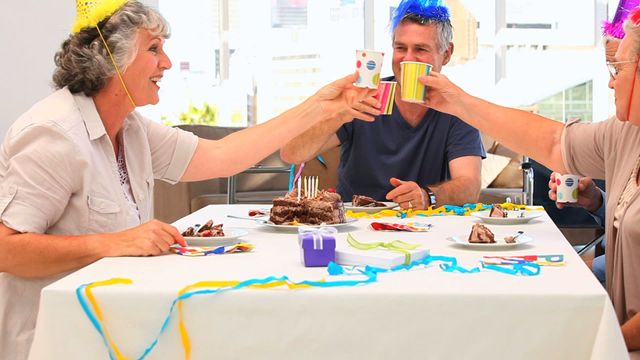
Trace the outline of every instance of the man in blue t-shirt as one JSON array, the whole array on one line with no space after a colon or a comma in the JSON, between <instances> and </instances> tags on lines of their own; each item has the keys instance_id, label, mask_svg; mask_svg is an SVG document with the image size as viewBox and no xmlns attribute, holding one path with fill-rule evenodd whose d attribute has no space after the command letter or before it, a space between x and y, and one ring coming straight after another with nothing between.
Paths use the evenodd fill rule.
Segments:
<instances>
[{"instance_id":1,"label":"man in blue t-shirt","mask_svg":"<svg viewBox=\"0 0 640 360\"><path fill-rule=\"evenodd\" d=\"M400 90L396 91L395 106L391 115L379 115L371 122L352 119L348 117L331 122L323 122L313 127L286 145L281 151L281 159L292 164L306 161L331 148L340 146L341 150L337 190L347 202L354 195L365 195L380 200L392 200L404 208L424 209L432 205L461 204L477 201L480 190L481 160L485 155L478 131L457 118L417 104L401 101ZM393 50L392 68L396 79L400 79L400 62L405 61L415 61L432 64L432 71L440 72L442 67L450 61L454 47L452 41L453 33L448 11L445 6L415 7L404 4L412 1L402 0L392 20Z\"/></svg>"}]
</instances>

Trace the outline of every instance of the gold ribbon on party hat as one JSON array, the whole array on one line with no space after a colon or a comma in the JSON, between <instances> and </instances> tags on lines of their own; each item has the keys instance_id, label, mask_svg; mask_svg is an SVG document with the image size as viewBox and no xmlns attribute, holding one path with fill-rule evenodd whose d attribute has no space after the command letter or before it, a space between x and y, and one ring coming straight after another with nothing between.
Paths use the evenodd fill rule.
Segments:
<instances>
[{"instance_id":1,"label":"gold ribbon on party hat","mask_svg":"<svg viewBox=\"0 0 640 360\"><path fill-rule=\"evenodd\" d=\"M409 265L411 261L411 255L410 250L414 250L420 246L419 244L410 244L399 240L395 240L391 242L381 242L363 243L359 242L349 233L347 236L347 241L350 246L359 250L372 250L378 248L384 248L393 251L402 253L405 257L404 265Z\"/></svg>"},{"instance_id":2,"label":"gold ribbon on party hat","mask_svg":"<svg viewBox=\"0 0 640 360\"><path fill-rule=\"evenodd\" d=\"M72 28L72 33L75 34L81 30L88 27L94 27L96 28L114 66L119 79L132 105L136 108L136 105L131 96L123 80L121 72L103 35L98 25L103 20L112 15L126 3L130 0L76 0L76 6L77 12L76 19Z\"/></svg>"}]
</instances>

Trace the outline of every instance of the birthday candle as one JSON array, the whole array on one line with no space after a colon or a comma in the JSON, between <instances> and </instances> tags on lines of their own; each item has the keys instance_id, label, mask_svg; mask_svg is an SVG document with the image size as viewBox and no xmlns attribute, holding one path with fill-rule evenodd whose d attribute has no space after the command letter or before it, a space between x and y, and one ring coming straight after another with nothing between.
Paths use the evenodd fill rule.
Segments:
<instances>
[{"instance_id":1,"label":"birthday candle","mask_svg":"<svg viewBox=\"0 0 640 360\"><path fill-rule=\"evenodd\" d=\"M313 198L315 197L314 190L314 181L315 181L314 177L310 177L310 185L309 183L310 191L310 197Z\"/></svg>"},{"instance_id":2,"label":"birthday candle","mask_svg":"<svg viewBox=\"0 0 640 360\"><path fill-rule=\"evenodd\" d=\"M314 177L310 177L309 181L310 181L309 185L310 191L310 197L313 198L314 198Z\"/></svg>"},{"instance_id":3,"label":"birthday candle","mask_svg":"<svg viewBox=\"0 0 640 360\"><path fill-rule=\"evenodd\" d=\"M304 177L303 182L304 189L304 193L305 197L308 197L308 186L307 177Z\"/></svg>"},{"instance_id":4,"label":"birthday candle","mask_svg":"<svg viewBox=\"0 0 640 360\"><path fill-rule=\"evenodd\" d=\"M301 180L302 179L298 178L297 183L297 200L299 203L301 196Z\"/></svg>"}]
</instances>

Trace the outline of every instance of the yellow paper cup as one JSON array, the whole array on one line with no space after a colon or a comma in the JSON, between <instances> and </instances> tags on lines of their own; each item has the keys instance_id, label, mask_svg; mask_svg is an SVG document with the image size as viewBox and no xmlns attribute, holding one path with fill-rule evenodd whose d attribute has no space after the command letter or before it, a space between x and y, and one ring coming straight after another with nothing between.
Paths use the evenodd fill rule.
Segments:
<instances>
[{"instance_id":1,"label":"yellow paper cup","mask_svg":"<svg viewBox=\"0 0 640 360\"><path fill-rule=\"evenodd\" d=\"M432 67L432 64L410 61L404 61L400 63L401 65L401 78L400 82L401 88L401 98L403 101L415 103L425 103L427 87L418 81L418 77L421 75L428 75Z\"/></svg>"},{"instance_id":2,"label":"yellow paper cup","mask_svg":"<svg viewBox=\"0 0 640 360\"><path fill-rule=\"evenodd\" d=\"M393 109L396 89L397 87L397 82L393 81L381 81L378 87L378 92L375 97L381 104L380 110L382 115L387 115L391 114Z\"/></svg>"},{"instance_id":3,"label":"yellow paper cup","mask_svg":"<svg viewBox=\"0 0 640 360\"><path fill-rule=\"evenodd\" d=\"M356 50L356 66L359 76L354 85L360 87L364 88L377 89L380 81L380 74L384 57L384 53L382 52L371 50Z\"/></svg>"}]
</instances>

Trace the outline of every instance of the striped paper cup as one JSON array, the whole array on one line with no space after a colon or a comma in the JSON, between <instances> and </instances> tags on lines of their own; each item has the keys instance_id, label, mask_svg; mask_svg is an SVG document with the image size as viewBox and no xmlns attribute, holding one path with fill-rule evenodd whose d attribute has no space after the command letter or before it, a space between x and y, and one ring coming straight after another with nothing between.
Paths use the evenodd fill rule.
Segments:
<instances>
[{"instance_id":1,"label":"striped paper cup","mask_svg":"<svg viewBox=\"0 0 640 360\"><path fill-rule=\"evenodd\" d=\"M418 81L419 75L428 75L432 67L431 64L409 61L404 61L400 63L401 65L401 98L403 101L415 103L425 103L427 87Z\"/></svg>"},{"instance_id":2,"label":"striped paper cup","mask_svg":"<svg viewBox=\"0 0 640 360\"><path fill-rule=\"evenodd\" d=\"M381 104L380 110L382 115L387 115L391 114L393 109L396 89L397 87L397 82L393 81L381 81L378 87L378 92L375 97Z\"/></svg>"}]
</instances>

